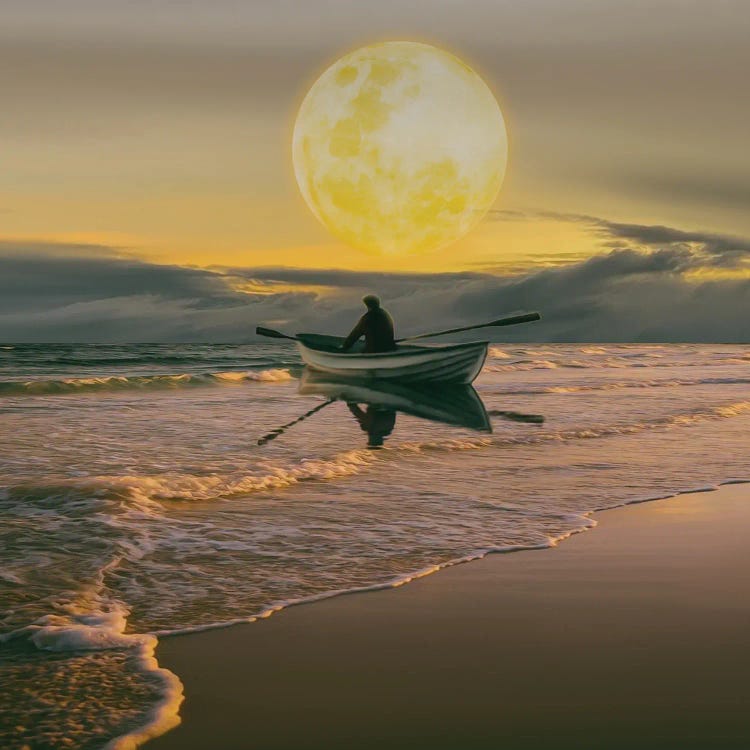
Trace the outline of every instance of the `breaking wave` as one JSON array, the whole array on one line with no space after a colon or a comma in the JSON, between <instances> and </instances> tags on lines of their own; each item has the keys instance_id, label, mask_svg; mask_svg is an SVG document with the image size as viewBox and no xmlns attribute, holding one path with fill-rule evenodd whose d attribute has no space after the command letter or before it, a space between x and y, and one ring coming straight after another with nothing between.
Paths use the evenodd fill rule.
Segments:
<instances>
[{"instance_id":1,"label":"breaking wave","mask_svg":"<svg viewBox=\"0 0 750 750\"><path fill-rule=\"evenodd\" d=\"M684 387L712 385L745 385L750 384L750 378L710 377L711 378L688 379L672 378L674 379L615 381L590 384L542 387L534 389L518 389L507 392L516 395L566 394L583 393L629 389L676 388Z\"/></svg>"},{"instance_id":2,"label":"breaking wave","mask_svg":"<svg viewBox=\"0 0 750 750\"><path fill-rule=\"evenodd\" d=\"M739 354L725 355L716 358L713 362L670 359L660 352L648 351L629 352L625 351L610 351L602 347L585 347L579 350L580 358L570 351L561 357L559 351L535 351L536 357L511 355L492 346L489 351L489 360L483 369L487 372L502 373L523 372L537 370L567 369L582 370L637 370L658 368L691 367L704 367L708 364L722 366L727 365L746 364L750 359L750 355ZM502 362L495 362L491 360L506 360Z\"/></svg>"},{"instance_id":3,"label":"breaking wave","mask_svg":"<svg viewBox=\"0 0 750 750\"><path fill-rule=\"evenodd\" d=\"M173 389L187 387L250 383L249 382L263 383L286 382L294 377L288 369L275 368L255 371L233 371L198 374L175 374L140 376L112 376L81 378L67 378L48 380L0 381L0 396L45 395L54 395L90 392L103 392L142 389Z\"/></svg>"},{"instance_id":4,"label":"breaking wave","mask_svg":"<svg viewBox=\"0 0 750 750\"><path fill-rule=\"evenodd\" d=\"M488 350L488 354L489 358L502 359L507 359L511 357L507 352L500 348L495 346L490 346Z\"/></svg>"},{"instance_id":5,"label":"breaking wave","mask_svg":"<svg viewBox=\"0 0 750 750\"><path fill-rule=\"evenodd\" d=\"M204 501L221 500L272 490L280 490L304 482L330 481L357 475L382 462L394 460L405 454L468 451L497 447L527 446L630 435L650 430L667 429L740 416L750 412L750 401L742 400L710 407L683 411L649 420L598 425L560 430L547 430L540 424L533 432L520 435L491 435L417 442L406 441L376 452L363 449L347 451L327 458L304 459L285 465L262 464L257 471L202 475L173 472L153 475L96 476L73 479L53 485L21 485L6 490L15 499L28 499L59 496L70 493L99 496L108 495L129 499L140 512L149 513L163 502L176 501Z\"/></svg>"}]
</instances>

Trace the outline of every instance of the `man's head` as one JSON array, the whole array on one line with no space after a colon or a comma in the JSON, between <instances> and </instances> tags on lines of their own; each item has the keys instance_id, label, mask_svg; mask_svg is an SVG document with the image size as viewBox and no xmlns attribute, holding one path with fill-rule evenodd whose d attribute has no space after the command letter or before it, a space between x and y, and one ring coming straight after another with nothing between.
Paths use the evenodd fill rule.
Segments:
<instances>
[{"instance_id":1,"label":"man's head","mask_svg":"<svg viewBox=\"0 0 750 750\"><path fill-rule=\"evenodd\" d=\"M363 302L369 310L380 308L380 301L379 297L373 294L369 294L363 297Z\"/></svg>"}]
</instances>

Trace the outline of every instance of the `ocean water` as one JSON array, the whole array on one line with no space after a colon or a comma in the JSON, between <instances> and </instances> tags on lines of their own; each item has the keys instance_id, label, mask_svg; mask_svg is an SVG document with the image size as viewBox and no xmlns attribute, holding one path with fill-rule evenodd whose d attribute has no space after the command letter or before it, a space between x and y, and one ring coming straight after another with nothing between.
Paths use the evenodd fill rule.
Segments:
<instances>
[{"instance_id":1,"label":"ocean water","mask_svg":"<svg viewBox=\"0 0 750 750\"><path fill-rule=\"evenodd\" d=\"M299 358L290 344L238 346L172 345L103 346L7 345L0 347L0 678L4 687L0 714L0 747L126 747L164 731L175 722L182 694L179 676L160 668L153 652L159 638L265 616L287 605L352 590L402 584L447 565L497 551L548 546L592 525L591 511L750 478L747 445L750 428L750 346L495 345L475 386L489 416L492 432L471 430L488 417L470 396L447 396L443 422L421 416L436 416L435 397L407 413L336 400L323 406L333 391L303 383Z\"/></svg>"}]
</instances>

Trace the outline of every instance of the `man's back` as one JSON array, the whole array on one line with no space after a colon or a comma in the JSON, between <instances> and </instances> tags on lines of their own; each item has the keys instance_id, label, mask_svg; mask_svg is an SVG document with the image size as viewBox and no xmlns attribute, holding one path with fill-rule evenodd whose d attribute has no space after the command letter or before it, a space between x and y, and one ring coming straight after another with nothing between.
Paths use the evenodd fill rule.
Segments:
<instances>
[{"instance_id":1,"label":"man's back","mask_svg":"<svg viewBox=\"0 0 750 750\"><path fill-rule=\"evenodd\" d=\"M343 349L349 349L360 337L365 336L364 352L371 353L392 351L395 347L394 323L387 311L378 306L368 306L368 310L361 318L344 343Z\"/></svg>"},{"instance_id":2,"label":"man's back","mask_svg":"<svg viewBox=\"0 0 750 750\"><path fill-rule=\"evenodd\" d=\"M384 352L393 350L395 346L394 324L392 319L388 312L382 308L378 307L367 311L363 317L365 320L364 336L365 334L365 352Z\"/></svg>"}]
</instances>

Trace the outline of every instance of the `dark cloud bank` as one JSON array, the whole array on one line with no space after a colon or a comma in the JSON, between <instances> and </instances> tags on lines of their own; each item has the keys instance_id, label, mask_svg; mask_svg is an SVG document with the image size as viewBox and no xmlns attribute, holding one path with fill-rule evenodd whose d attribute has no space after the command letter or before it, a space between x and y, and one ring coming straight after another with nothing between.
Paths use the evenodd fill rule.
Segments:
<instances>
[{"instance_id":1,"label":"dark cloud bank","mask_svg":"<svg viewBox=\"0 0 750 750\"><path fill-rule=\"evenodd\" d=\"M285 268L237 268L205 269L149 264L101 247L0 243L0 340L11 342L127 342L150 341L242 342L255 340L254 328L259 322L291 331L308 330L344 333L360 310L359 298L366 290L379 292L395 316L402 334L482 321L516 309L538 309L545 315L542 323L495 331L495 340L562 342L750 342L750 278L701 279L687 272L703 269L743 269L750 259L750 240L653 226L620 224L584 216L556 217L589 224L610 250L589 260L510 276L479 273L423 274L395 274Z\"/></svg>"}]
</instances>

